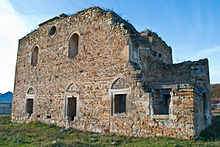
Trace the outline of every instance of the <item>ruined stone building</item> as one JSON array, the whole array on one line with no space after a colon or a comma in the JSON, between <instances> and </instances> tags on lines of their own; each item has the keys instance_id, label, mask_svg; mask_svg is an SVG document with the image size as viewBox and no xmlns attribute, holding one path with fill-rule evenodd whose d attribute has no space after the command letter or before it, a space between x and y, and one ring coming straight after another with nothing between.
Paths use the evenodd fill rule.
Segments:
<instances>
[{"instance_id":1,"label":"ruined stone building","mask_svg":"<svg viewBox=\"0 0 220 147\"><path fill-rule=\"evenodd\" d=\"M25 123L24 122L38 121L49 124L54 124L63 127L71 127L81 130L104 133L113 133L122 135L147 137L162 136L182 138L194 138L198 136L201 131L211 124L210 84L209 77L208 60L205 59L193 62L189 61L177 64L173 64L172 59L172 50L157 34L150 31L139 32L129 23L112 11L104 10L98 7L93 7L69 16L62 14L47 21L40 24L38 29L28 34L19 41L16 69L12 115L12 121Z\"/></svg>"}]
</instances>

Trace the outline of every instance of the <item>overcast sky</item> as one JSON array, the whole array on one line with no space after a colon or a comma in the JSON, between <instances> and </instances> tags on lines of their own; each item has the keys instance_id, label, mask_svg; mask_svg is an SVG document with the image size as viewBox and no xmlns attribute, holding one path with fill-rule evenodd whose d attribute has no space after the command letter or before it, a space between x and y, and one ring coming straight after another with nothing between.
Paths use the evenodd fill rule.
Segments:
<instances>
[{"instance_id":1,"label":"overcast sky","mask_svg":"<svg viewBox=\"0 0 220 147\"><path fill-rule=\"evenodd\" d=\"M39 24L49 19L62 13L73 14L88 7L99 6L102 8L113 10L130 23L139 31L149 29L157 33L173 49L173 60L175 64L183 61L192 60L194 61L203 58L209 58L210 74L211 83L220 83L220 16L220 0L0 0L0 70L1 68L0 77L0 93L9 91L13 91L15 69L18 40L33 30L37 28Z\"/></svg>"}]
</instances>

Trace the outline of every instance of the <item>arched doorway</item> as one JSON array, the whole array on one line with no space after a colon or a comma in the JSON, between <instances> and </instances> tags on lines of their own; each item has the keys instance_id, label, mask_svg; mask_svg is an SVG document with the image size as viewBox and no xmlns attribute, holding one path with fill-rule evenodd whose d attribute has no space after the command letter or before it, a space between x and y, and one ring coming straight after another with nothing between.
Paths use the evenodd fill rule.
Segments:
<instances>
[{"instance_id":1,"label":"arched doorway","mask_svg":"<svg viewBox=\"0 0 220 147\"><path fill-rule=\"evenodd\" d=\"M34 99L34 97L35 93L33 88L32 87L28 89L26 96L26 113L29 115L27 116L31 116L33 113Z\"/></svg>"}]
</instances>

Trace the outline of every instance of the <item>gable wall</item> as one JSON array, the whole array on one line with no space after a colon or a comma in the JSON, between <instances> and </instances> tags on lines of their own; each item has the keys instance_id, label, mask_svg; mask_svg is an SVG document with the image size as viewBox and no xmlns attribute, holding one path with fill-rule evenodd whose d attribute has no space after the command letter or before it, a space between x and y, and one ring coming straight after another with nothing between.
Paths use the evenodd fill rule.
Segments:
<instances>
[{"instance_id":1,"label":"gable wall","mask_svg":"<svg viewBox=\"0 0 220 147\"><path fill-rule=\"evenodd\" d=\"M14 97L12 115L13 120L25 120L27 117L25 108L26 102L26 93L29 88L33 87L35 91L34 106L35 113L32 118L26 119L31 122L31 119L42 119L42 121L58 122L64 119L65 97L66 88L72 83L77 87L76 91L80 94L82 115L85 116L84 120L88 120L88 115L92 115L94 117L104 113L104 109L97 109L97 107L101 107L101 102L109 104L109 101L107 97L111 82L115 77L121 73L124 75L131 73L128 77L132 78L133 67L129 63L125 52L125 56L121 56L121 52L126 48L128 40L127 30L126 30L118 24L114 24L111 12L107 13L95 9L79 15L75 15L54 20L41 25L39 29L28 35L19 41L19 45L15 81ZM68 41L70 36L74 31L80 34L80 52L76 57L72 59L68 57ZM38 62L36 66L32 66L30 63L32 49L36 44L39 48ZM53 36L48 36L48 31L52 26L56 26L57 30ZM47 116L51 116L51 120L47 120ZM107 106L107 112L108 112L111 106ZM36 118L38 114L40 117Z\"/></svg>"}]
</instances>

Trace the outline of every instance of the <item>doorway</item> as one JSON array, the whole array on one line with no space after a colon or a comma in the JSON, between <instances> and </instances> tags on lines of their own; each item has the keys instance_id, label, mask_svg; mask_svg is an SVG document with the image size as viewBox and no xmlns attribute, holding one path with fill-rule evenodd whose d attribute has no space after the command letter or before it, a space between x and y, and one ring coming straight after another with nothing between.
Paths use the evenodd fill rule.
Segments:
<instances>
[{"instance_id":1,"label":"doorway","mask_svg":"<svg viewBox=\"0 0 220 147\"><path fill-rule=\"evenodd\" d=\"M76 116L76 110L77 102L77 98L75 97L70 97L66 100L68 100L67 103L67 118L69 121L73 121L75 116Z\"/></svg>"}]
</instances>

